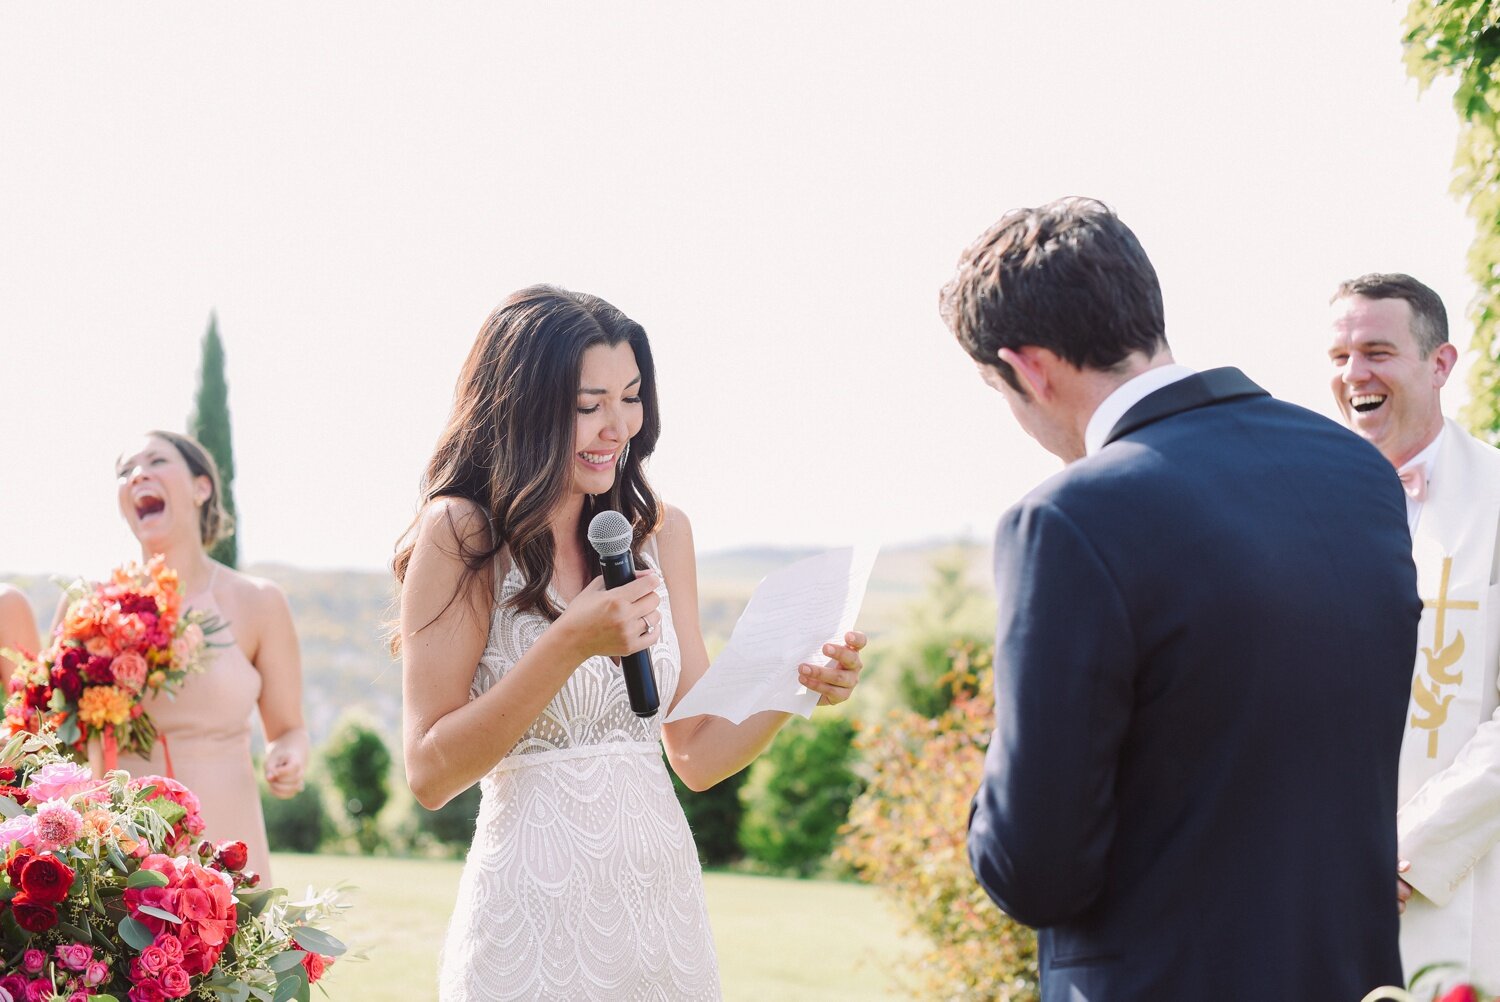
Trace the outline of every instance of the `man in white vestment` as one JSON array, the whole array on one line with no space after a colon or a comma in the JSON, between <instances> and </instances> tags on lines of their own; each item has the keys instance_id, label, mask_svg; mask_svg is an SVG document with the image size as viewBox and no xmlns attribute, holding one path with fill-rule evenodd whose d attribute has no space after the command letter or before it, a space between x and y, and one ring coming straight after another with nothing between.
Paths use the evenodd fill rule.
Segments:
<instances>
[{"instance_id":1,"label":"man in white vestment","mask_svg":"<svg viewBox=\"0 0 1500 1002\"><path fill-rule=\"evenodd\" d=\"M1490 992L1500 991L1500 803L1500 678L1500 597L1497 593L1497 523L1500 519L1500 451L1478 441L1441 413L1440 394L1457 360L1442 302L1430 288L1404 274L1373 274L1342 283L1333 299L1331 359L1335 367L1332 388L1345 421L1389 460L1402 479L1423 608L1399 773L1397 905L1403 905L1400 950L1408 979L1429 964L1453 962L1443 981L1454 985L1466 976ZM1359 630L1359 623L1334 623L1330 629Z\"/></svg>"}]
</instances>

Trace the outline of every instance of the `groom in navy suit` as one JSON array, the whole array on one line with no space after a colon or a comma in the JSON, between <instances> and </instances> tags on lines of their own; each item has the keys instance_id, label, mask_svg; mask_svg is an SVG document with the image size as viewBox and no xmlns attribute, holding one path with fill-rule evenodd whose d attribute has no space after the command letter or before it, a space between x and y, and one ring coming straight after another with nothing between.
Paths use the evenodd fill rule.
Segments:
<instances>
[{"instance_id":1,"label":"groom in navy suit","mask_svg":"<svg viewBox=\"0 0 1500 1002\"><path fill-rule=\"evenodd\" d=\"M980 881L1002 910L1038 929L1044 1002L1295 1000L1355 1002L1376 985L1401 983L1393 884L1397 768L1420 610L1400 482L1377 450L1328 419L1274 399L1235 368L1195 372L1174 363L1165 338L1162 299L1155 271L1132 232L1102 203L1072 198L1008 214L970 247L941 299L945 319L989 385L999 391L1025 430L1069 465L1007 511L997 531L996 725L969 823L969 857Z\"/></svg>"}]
</instances>

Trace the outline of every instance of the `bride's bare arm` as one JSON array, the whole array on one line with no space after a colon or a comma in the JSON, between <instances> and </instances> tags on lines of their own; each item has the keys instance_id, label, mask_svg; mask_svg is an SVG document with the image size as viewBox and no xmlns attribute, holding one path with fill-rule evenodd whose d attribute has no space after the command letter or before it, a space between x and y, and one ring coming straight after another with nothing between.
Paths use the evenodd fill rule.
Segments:
<instances>
[{"instance_id":1,"label":"bride's bare arm","mask_svg":"<svg viewBox=\"0 0 1500 1002\"><path fill-rule=\"evenodd\" d=\"M464 575L461 543L470 551L488 548L488 521L477 506L459 499L438 499L419 518L415 545L401 591L400 629L403 664L403 729L407 781L421 805L434 810L487 774L514 745L582 662L595 653L626 654L645 645L637 635L641 617L655 611L654 575L607 592L598 578L571 602L566 613L544 631L510 671L477 698L469 700L469 689L486 643L494 601L493 571L472 575L459 591Z\"/></svg>"},{"instance_id":2,"label":"bride's bare arm","mask_svg":"<svg viewBox=\"0 0 1500 1002\"><path fill-rule=\"evenodd\" d=\"M769 744L791 715L781 711L762 711L737 724L720 717L698 716L663 725L663 739L671 767L691 790L705 790L749 765ZM696 578L696 560L690 523L682 512L668 504L657 538L658 549L679 644L682 670L674 704L701 678L710 664L701 631ZM803 665L800 670L803 685L822 694L820 705L845 701L857 683L862 664L858 653L867 643L863 634L849 633L842 644L824 645L832 663L823 666Z\"/></svg>"},{"instance_id":3,"label":"bride's bare arm","mask_svg":"<svg viewBox=\"0 0 1500 1002\"><path fill-rule=\"evenodd\" d=\"M6 585L0 585L0 648L8 647L33 655L40 654L40 642L31 607L24 594L18 590ZM9 661L0 655L0 690L7 682L15 666Z\"/></svg>"}]
</instances>

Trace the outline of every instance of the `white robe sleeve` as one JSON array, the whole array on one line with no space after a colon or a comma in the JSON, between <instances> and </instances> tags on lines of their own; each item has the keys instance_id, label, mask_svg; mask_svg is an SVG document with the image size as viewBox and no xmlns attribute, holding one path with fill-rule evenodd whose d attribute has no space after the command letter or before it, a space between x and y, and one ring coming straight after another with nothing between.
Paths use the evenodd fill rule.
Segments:
<instances>
[{"instance_id":1,"label":"white robe sleeve","mask_svg":"<svg viewBox=\"0 0 1500 1002\"><path fill-rule=\"evenodd\" d=\"M1491 717L1479 726L1449 767L1430 777L1399 811L1397 820L1399 855L1412 864L1404 879L1437 906L1446 906L1476 863L1500 841L1500 710Z\"/></svg>"}]
</instances>

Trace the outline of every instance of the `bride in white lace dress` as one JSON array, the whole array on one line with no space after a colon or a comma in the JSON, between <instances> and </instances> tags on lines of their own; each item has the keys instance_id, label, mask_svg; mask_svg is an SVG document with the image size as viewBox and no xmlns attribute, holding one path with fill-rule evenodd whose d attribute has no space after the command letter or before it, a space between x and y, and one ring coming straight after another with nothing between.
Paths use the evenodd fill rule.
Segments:
<instances>
[{"instance_id":1,"label":"bride in white lace dress","mask_svg":"<svg viewBox=\"0 0 1500 1002\"><path fill-rule=\"evenodd\" d=\"M745 767L768 745L788 715L762 712L737 725L713 716L660 724L669 707L701 677L709 662L699 628L692 533L685 515L655 499L642 469L659 433L654 366L643 328L598 298L540 285L514 294L488 318L461 373L453 411L424 477L422 507L394 562L401 593L405 757L409 783L421 804L434 809L477 781L483 792L477 827L442 956L438 997L446 1002L510 999L543 1000L719 999L719 980L696 850L661 756L691 788L704 789ZM622 511L634 526L637 580L607 591L582 531L595 511ZM846 700L858 681L865 636L854 632L825 646L826 664L800 666L803 682L830 703ZM654 665L663 710L646 719L632 715L616 657L648 648Z\"/></svg>"}]
</instances>

